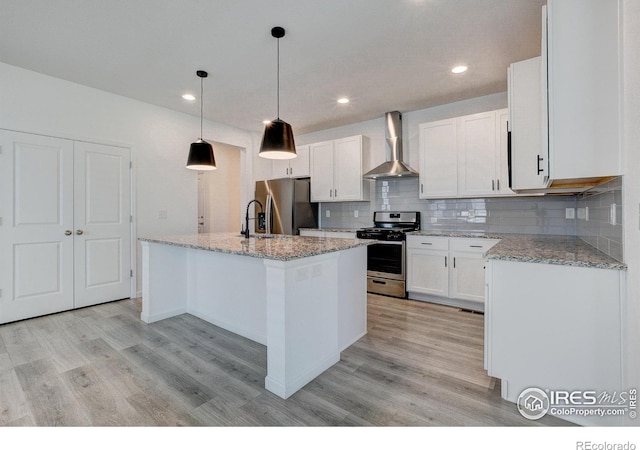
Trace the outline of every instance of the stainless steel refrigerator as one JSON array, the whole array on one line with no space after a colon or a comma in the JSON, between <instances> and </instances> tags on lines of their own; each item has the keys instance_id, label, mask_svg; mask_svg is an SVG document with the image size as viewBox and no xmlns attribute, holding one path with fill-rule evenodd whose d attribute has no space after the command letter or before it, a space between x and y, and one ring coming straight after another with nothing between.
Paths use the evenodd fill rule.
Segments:
<instances>
[{"instance_id":1,"label":"stainless steel refrigerator","mask_svg":"<svg viewBox=\"0 0 640 450\"><path fill-rule=\"evenodd\" d=\"M256 181L255 197L263 206L265 214L265 226L261 229L256 225L256 233L263 233L297 235L300 228L317 228L318 204L310 202L310 179L294 179L284 178L277 179ZM255 204L255 218L261 211L260 205Z\"/></svg>"}]
</instances>

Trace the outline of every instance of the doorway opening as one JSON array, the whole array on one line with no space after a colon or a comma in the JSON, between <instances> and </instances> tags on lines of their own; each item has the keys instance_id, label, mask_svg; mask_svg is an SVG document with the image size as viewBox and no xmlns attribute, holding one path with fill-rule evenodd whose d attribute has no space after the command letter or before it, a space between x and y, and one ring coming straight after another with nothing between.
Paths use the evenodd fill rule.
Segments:
<instances>
[{"instance_id":1,"label":"doorway opening","mask_svg":"<svg viewBox=\"0 0 640 450\"><path fill-rule=\"evenodd\" d=\"M223 232L240 232L241 204L241 164L242 148L222 143L212 142L213 148L218 169L213 171L198 172L198 233Z\"/></svg>"}]
</instances>

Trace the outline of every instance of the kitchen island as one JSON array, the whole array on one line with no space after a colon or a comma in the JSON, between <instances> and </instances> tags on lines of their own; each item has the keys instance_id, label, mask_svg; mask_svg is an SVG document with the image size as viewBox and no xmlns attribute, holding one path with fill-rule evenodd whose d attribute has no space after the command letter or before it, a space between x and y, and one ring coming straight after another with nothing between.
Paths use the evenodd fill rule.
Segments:
<instances>
[{"instance_id":1,"label":"kitchen island","mask_svg":"<svg viewBox=\"0 0 640 450\"><path fill-rule=\"evenodd\" d=\"M366 241L292 236L246 237L228 232L140 239L142 247L142 321L149 323L184 313L189 313L220 327L267 346L267 373L264 388L283 398L288 397L339 360L341 351L366 334Z\"/></svg>"}]
</instances>

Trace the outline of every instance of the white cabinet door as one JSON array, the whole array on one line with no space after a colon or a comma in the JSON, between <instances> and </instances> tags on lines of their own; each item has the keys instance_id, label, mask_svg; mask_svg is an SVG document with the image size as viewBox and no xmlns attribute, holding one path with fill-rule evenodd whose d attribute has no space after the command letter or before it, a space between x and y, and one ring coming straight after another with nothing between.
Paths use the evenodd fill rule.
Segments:
<instances>
[{"instance_id":1,"label":"white cabinet door","mask_svg":"<svg viewBox=\"0 0 640 450\"><path fill-rule=\"evenodd\" d=\"M456 197L458 192L457 128L456 118L434 122L419 125L420 169L420 198L439 198Z\"/></svg>"},{"instance_id":2,"label":"white cabinet door","mask_svg":"<svg viewBox=\"0 0 640 450\"><path fill-rule=\"evenodd\" d=\"M439 251L407 249L407 291L440 296L447 297L449 293L448 258L448 252L444 251Z\"/></svg>"},{"instance_id":3,"label":"white cabinet door","mask_svg":"<svg viewBox=\"0 0 640 450\"><path fill-rule=\"evenodd\" d=\"M494 195L496 191L496 179L495 175L496 159L496 112L491 112L476 114L459 118L458 127L458 196L479 196Z\"/></svg>"},{"instance_id":4,"label":"white cabinet door","mask_svg":"<svg viewBox=\"0 0 640 450\"><path fill-rule=\"evenodd\" d=\"M83 142L74 142L75 166L74 200L75 208L74 218L75 288L75 307L83 307L107 301L129 297L131 281L130 272L131 267L130 234L130 149Z\"/></svg>"},{"instance_id":5,"label":"white cabinet door","mask_svg":"<svg viewBox=\"0 0 640 450\"><path fill-rule=\"evenodd\" d=\"M478 302L484 304L485 298L485 261L481 253L451 252L451 297Z\"/></svg>"},{"instance_id":6,"label":"white cabinet door","mask_svg":"<svg viewBox=\"0 0 640 450\"><path fill-rule=\"evenodd\" d=\"M272 160L272 178L276 179L281 178L285 178L289 177L289 160L277 159Z\"/></svg>"},{"instance_id":7,"label":"white cabinet door","mask_svg":"<svg viewBox=\"0 0 640 450\"><path fill-rule=\"evenodd\" d=\"M289 170L288 174L290 177L294 177L298 178L303 177L308 177L310 174L310 154L309 145L295 147L296 149L297 157L292 159L288 160L289 164Z\"/></svg>"},{"instance_id":8,"label":"white cabinet door","mask_svg":"<svg viewBox=\"0 0 640 450\"><path fill-rule=\"evenodd\" d=\"M0 323L4 323L73 308L73 188L73 141L6 131L0 131L0 218Z\"/></svg>"},{"instance_id":9,"label":"white cabinet door","mask_svg":"<svg viewBox=\"0 0 640 450\"><path fill-rule=\"evenodd\" d=\"M296 158L285 160L272 160L272 178L295 178L308 177L310 174L310 151L308 145L296 146Z\"/></svg>"},{"instance_id":10,"label":"white cabinet door","mask_svg":"<svg viewBox=\"0 0 640 450\"><path fill-rule=\"evenodd\" d=\"M511 168L512 186L514 190L542 189L548 187L548 147L546 143L546 127L543 128L543 117L547 117L543 110L543 96L541 57L531 59L512 64L508 71L509 121L509 127L511 134Z\"/></svg>"},{"instance_id":11,"label":"white cabinet door","mask_svg":"<svg viewBox=\"0 0 640 450\"><path fill-rule=\"evenodd\" d=\"M334 162L333 141L319 143L310 145L311 167L311 191L310 196L312 202L334 201Z\"/></svg>"},{"instance_id":12,"label":"white cabinet door","mask_svg":"<svg viewBox=\"0 0 640 450\"><path fill-rule=\"evenodd\" d=\"M362 137L358 136L347 138L334 141L334 200L338 201L361 200L363 183L362 172Z\"/></svg>"}]
</instances>

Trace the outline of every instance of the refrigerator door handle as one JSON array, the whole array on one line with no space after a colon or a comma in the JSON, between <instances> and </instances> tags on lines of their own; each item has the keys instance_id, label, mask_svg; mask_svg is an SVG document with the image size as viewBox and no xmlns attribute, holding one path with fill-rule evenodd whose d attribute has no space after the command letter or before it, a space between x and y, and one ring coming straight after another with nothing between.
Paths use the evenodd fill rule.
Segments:
<instances>
[{"instance_id":1,"label":"refrigerator door handle","mask_svg":"<svg viewBox=\"0 0 640 450\"><path fill-rule=\"evenodd\" d=\"M266 223L266 229L265 233L268 234L272 234L272 208L273 198L271 194L267 194L266 204L265 211L266 215L265 219Z\"/></svg>"}]
</instances>

